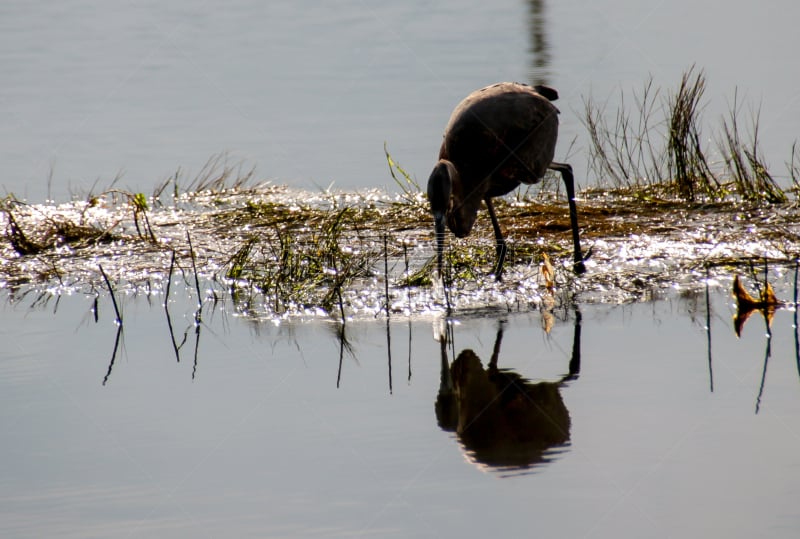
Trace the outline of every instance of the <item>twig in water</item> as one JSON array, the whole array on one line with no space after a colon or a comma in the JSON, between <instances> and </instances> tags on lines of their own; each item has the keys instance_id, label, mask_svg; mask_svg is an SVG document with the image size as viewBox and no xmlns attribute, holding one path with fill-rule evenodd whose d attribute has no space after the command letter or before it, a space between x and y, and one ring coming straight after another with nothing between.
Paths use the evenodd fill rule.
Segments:
<instances>
[{"instance_id":1,"label":"twig in water","mask_svg":"<svg viewBox=\"0 0 800 539\"><path fill-rule=\"evenodd\" d=\"M336 260L335 255L331 260L335 276L334 288L337 296L338 302L342 323L342 331L344 331L344 327L346 323L345 313L344 309L342 293L341 294L342 282L342 278L341 278L336 264Z\"/></svg>"},{"instance_id":2,"label":"twig in water","mask_svg":"<svg viewBox=\"0 0 800 539\"><path fill-rule=\"evenodd\" d=\"M107 275L103 269L102 265L98 265L100 271L105 281L110 292L111 297L116 316L116 321L121 327L123 322L121 313L118 306L115 296L113 288Z\"/></svg>"},{"instance_id":3,"label":"twig in water","mask_svg":"<svg viewBox=\"0 0 800 539\"><path fill-rule=\"evenodd\" d=\"M706 305L706 321L707 343L707 351L709 376L710 392L714 392L713 376L712 353L711 317L709 282L710 278L708 265L706 265L705 299Z\"/></svg>"},{"instance_id":4,"label":"twig in water","mask_svg":"<svg viewBox=\"0 0 800 539\"><path fill-rule=\"evenodd\" d=\"M384 265L385 287L385 308L387 317L387 321L390 317L390 308L389 285L388 262L388 247L387 236L385 233L383 236L383 243Z\"/></svg>"},{"instance_id":5,"label":"twig in water","mask_svg":"<svg viewBox=\"0 0 800 539\"><path fill-rule=\"evenodd\" d=\"M116 357L118 351L122 333L122 325L120 324L117 329L114 347L112 353L111 359L108 368L107 372L103 380L102 385L105 386L112 372Z\"/></svg>"},{"instance_id":6,"label":"twig in water","mask_svg":"<svg viewBox=\"0 0 800 539\"><path fill-rule=\"evenodd\" d=\"M794 319L793 317L794 330L795 357L798 371L798 375L800 375L800 335L798 332L798 307L797 303L798 299L798 271L800 271L800 258L795 259L794 288L793 298L794 308Z\"/></svg>"},{"instance_id":7,"label":"twig in water","mask_svg":"<svg viewBox=\"0 0 800 539\"><path fill-rule=\"evenodd\" d=\"M199 323L200 319L200 312L202 308L202 298L201 291L199 283L199 279L197 270L195 254L191 240L190 234L187 229L187 240L189 245L192 267L194 275L195 285L198 297L198 310L196 315L196 319Z\"/></svg>"},{"instance_id":8,"label":"twig in water","mask_svg":"<svg viewBox=\"0 0 800 539\"><path fill-rule=\"evenodd\" d=\"M171 281L173 274L176 254L174 249L172 252L171 261L165 293L165 297L164 306L170 335L177 362L180 362L180 352L179 354L180 347L176 342L170 313L168 308L168 304L170 295ZM186 336L184 336L184 341L185 343Z\"/></svg>"}]
</instances>

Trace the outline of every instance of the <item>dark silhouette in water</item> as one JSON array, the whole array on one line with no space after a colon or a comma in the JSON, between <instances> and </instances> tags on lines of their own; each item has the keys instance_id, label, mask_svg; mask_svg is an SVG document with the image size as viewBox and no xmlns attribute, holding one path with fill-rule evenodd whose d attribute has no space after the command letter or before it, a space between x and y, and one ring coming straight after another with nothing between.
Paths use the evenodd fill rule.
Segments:
<instances>
[{"instance_id":1,"label":"dark silhouette in water","mask_svg":"<svg viewBox=\"0 0 800 539\"><path fill-rule=\"evenodd\" d=\"M437 245L437 268L441 276L445 225L460 239L470 234L482 201L486 204L495 235L497 260L494 272L497 279L501 278L506 252L506 245L491 199L509 193L521 184L534 184L540 181L548 168L560 172L567 191L574 248L574 271L579 274L585 271L580 245L572 168L567 164L553 162L558 130L558 109L550 102L558 97L556 90L546 86L530 86L517 83L503 82L470 93L454 110L445 131L437 162L429 178L427 191L434 220Z\"/></svg>"},{"instance_id":2,"label":"dark silhouette in water","mask_svg":"<svg viewBox=\"0 0 800 539\"><path fill-rule=\"evenodd\" d=\"M549 461L557 450L568 445L570 438L570 416L559 391L566 381L577 378L580 370L580 341L581 313L576 311L572 356L569 365L569 373L557 382L531 382L511 370L498 368L498 360L503 334L502 322L498 330L493 352L488 368L484 368L478 356L470 349L462 350L452 365L448 364L446 342L442 340L441 381L435 407L438 424L443 430L454 431L469 457L478 464L502 470L517 470L526 469Z\"/></svg>"},{"instance_id":3,"label":"dark silhouette in water","mask_svg":"<svg viewBox=\"0 0 800 539\"><path fill-rule=\"evenodd\" d=\"M530 43L529 50L531 54L531 80L533 84L542 84L547 85L549 82L551 57L547 31L548 27L547 21L545 15L545 4L543 0L530 0L527 2L529 10L528 18Z\"/></svg>"}]
</instances>

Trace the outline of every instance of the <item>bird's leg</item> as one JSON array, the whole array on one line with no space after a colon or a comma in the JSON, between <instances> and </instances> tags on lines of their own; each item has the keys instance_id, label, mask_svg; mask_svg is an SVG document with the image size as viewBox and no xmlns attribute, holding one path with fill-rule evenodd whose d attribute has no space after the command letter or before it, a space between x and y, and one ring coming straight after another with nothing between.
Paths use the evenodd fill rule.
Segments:
<instances>
[{"instance_id":1,"label":"bird's leg","mask_svg":"<svg viewBox=\"0 0 800 539\"><path fill-rule=\"evenodd\" d=\"M497 332L492 354L489 364L489 372L497 372L498 368L498 360L502 342L504 330L505 322L504 320L500 320L498 324Z\"/></svg>"},{"instance_id":2,"label":"bird's leg","mask_svg":"<svg viewBox=\"0 0 800 539\"><path fill-rule=\"evenodd\" d=\"M569 373L566 379L574 379L578 377L580 373L581 363L581 336L582 316L581 312L575 304L575 316L573 340L572 352L569 364Z\"/></svg>"},{"instance_id":3,"label":"bird's leg","mask_svg":"<svg viewBox=\"0 0 800 539\"><path fill-rule=\"evenodd\" d=\"M574 262L573 267L576 274L583 274L585 271L584 259L581 251L579 233L575 196L574 179L571 166L568 164L552 162L549 166L549 168L560 172L566 188L568 200L574 248Z\"/></svg>"},{"instance_id":4,"label":"bird's leg","mask_svg":"<svg viewBox=\"0 0 800 539\"><path fill-rule=\"evenodd\" d=\"M501 281L504 261L506 254L506 244L490 198L486 197L484 200L491 220L494 232L496 244L496 256L497 258L494 272L497 281Z\"/></svg>"}]
</instances>

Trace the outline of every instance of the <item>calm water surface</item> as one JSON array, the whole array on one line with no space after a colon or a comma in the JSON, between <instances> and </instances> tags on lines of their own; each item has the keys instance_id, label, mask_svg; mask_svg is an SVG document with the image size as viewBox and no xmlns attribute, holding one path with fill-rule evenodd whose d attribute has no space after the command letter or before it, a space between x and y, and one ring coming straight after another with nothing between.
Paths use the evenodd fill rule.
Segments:
<instances>
[{"instance_id":1,"label":"calm water surface","mask_svg":"<svg viewBox=\"0 0 800 539\"><path fill-rule=\"evenodd\" d=\"M563 2L520 0L374 3L357 0L301 2L238 0L221 5L205 2L101 2L93 0L55 2L5 1L0 9L0 176L1 187L39 203L48 195L61 201L71 194L107 187L118 173L124 174L118 186L146 192L181 167L188 181L213 154L227 151L232 162L240 160L258 167L259 176L301 187L392 187L383 153L384 140L396 159L421 181L427 177L436 158L443 128L455 104L471 90L501 80L550 83L561 91L562 135L557 155L574 163L581 186L594 180L586 177L588 146L580 120L585 96L608 102L611 112L619 104L618 90L639 89L651 74L657 87L676 88L681 73L694 63L707 71L706 135L710 147L721 115L729 108L735 89L754 109L761 105L761 143L774 175L781 177L800 123L800 72L793 67L800 40L794 26L800 12L797 2L777 0L766 3L704 0Z\"/></svg>"},{"instance_id":2,"label":"calm water surface","mask_svg":"<svg viewBox=\"0 0 800 539\"><path fill-rule=\"evenodd\" d=\"M4 434L0 473L0 534L4 537L181 537L212 536L307 537L311 536L426 537L485 536L501 530L508 536L621 537L795 537L800 521L796 505L800 467L796 418L800 410L800 392L793 311L778 311L773 323L770 356L765 366L765 323L756 313L737 340L730 322L732 311L727 293L712 293L712 359L709 363L704 296L624 306L583 305L579 310L558 311L551 334L543 332L541 313L461 317L453 327L453 348L444 350L433 337L436 322L397 320L389 324L389 347L385 321L351 323L346 332L352 348L341 355L335 326L322 323L276 325L250 322L220 310L205 313L197 349L191 305L171 303L171 316L178 342L188 332L177 362L162 306L142 299L124 301L125 326L121 348L109 373L116 332L109 299L100 299L100 322L94 323L90 301L74 297L31 310L20 304L3 308L2 339L6 344L0 365L0 426Z\"/></svg>"},{"instance_id":3,"label":"calm water surface","mask_svg":"<svg viewBox=\"0 0 800 539\"><path fill-rule=\"evenodd\" d=\"M450 349L432 337L439 326L432 320L357 321L347 325L350 349L342 348L335 323L257 323L208 305L197 334L190 300L171 302L176 354L160 298L124 300L125 329L112 365L116 332L109 297L101 297L99 323L93 320L91 299L71 295L30 308L32 297L0 309L0 432L0 537L478 537L482 536L631 537L796 537L799 527L800 393L794 311L778 311L768 340L763 320L755 314L739 340L733 334L729 294L713 291L710 357L703 295L624 306L587 305L559 311L550 335L542 331L542 313L458 315ZM709 77L705 118L711 128L730 105L735 88L761 111L761 144L776 177L786 179L783 166L800 124L800 71L792 68L799 47L797 2L634 1L560 2L510 0L426 2L227 2L224 9L213 3L73 0L62 2L3 2L0 16L0 186L34 202L106 187L121 170L120 187L146 192L181 166L187 182L215 152L258 167L258 176L297 186L391 187L382 146L423 182L436 157L443 127L454 105L470 90L500 80L547 83L559 88L562 130L558 156L569 157L585 187L587 147L579 117L589 94L616 107L617 92L639 87L651 74L657 86L674 87L685 68L696 63Z\"/></svg>"}]
</instances>

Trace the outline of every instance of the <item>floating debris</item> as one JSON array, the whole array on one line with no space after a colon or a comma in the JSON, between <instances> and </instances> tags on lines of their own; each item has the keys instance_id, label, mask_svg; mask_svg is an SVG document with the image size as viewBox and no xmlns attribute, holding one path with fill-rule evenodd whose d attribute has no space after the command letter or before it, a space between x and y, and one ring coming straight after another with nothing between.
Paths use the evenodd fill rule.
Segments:
<instances>
[{"instance_id":1,"label":"floating debris","mask_svg":"<svg viewBox=\"0 0 800 539\"><path fill-rule=\"evenodd\" d=\"M733 283L733 295L737 303L737 308L734 318L734 327L737 337L741 337L741 332L745 324L751 315L756 311L761 312L765 319L768 327L771 327L772 321L776 310L786 305L785 303L777 299L772 286L769 282L765 282L763 288L760 288L759 297L756 298L749 294L742 284L738 275L735 275Z\"/></svg>"}]
</instances>

